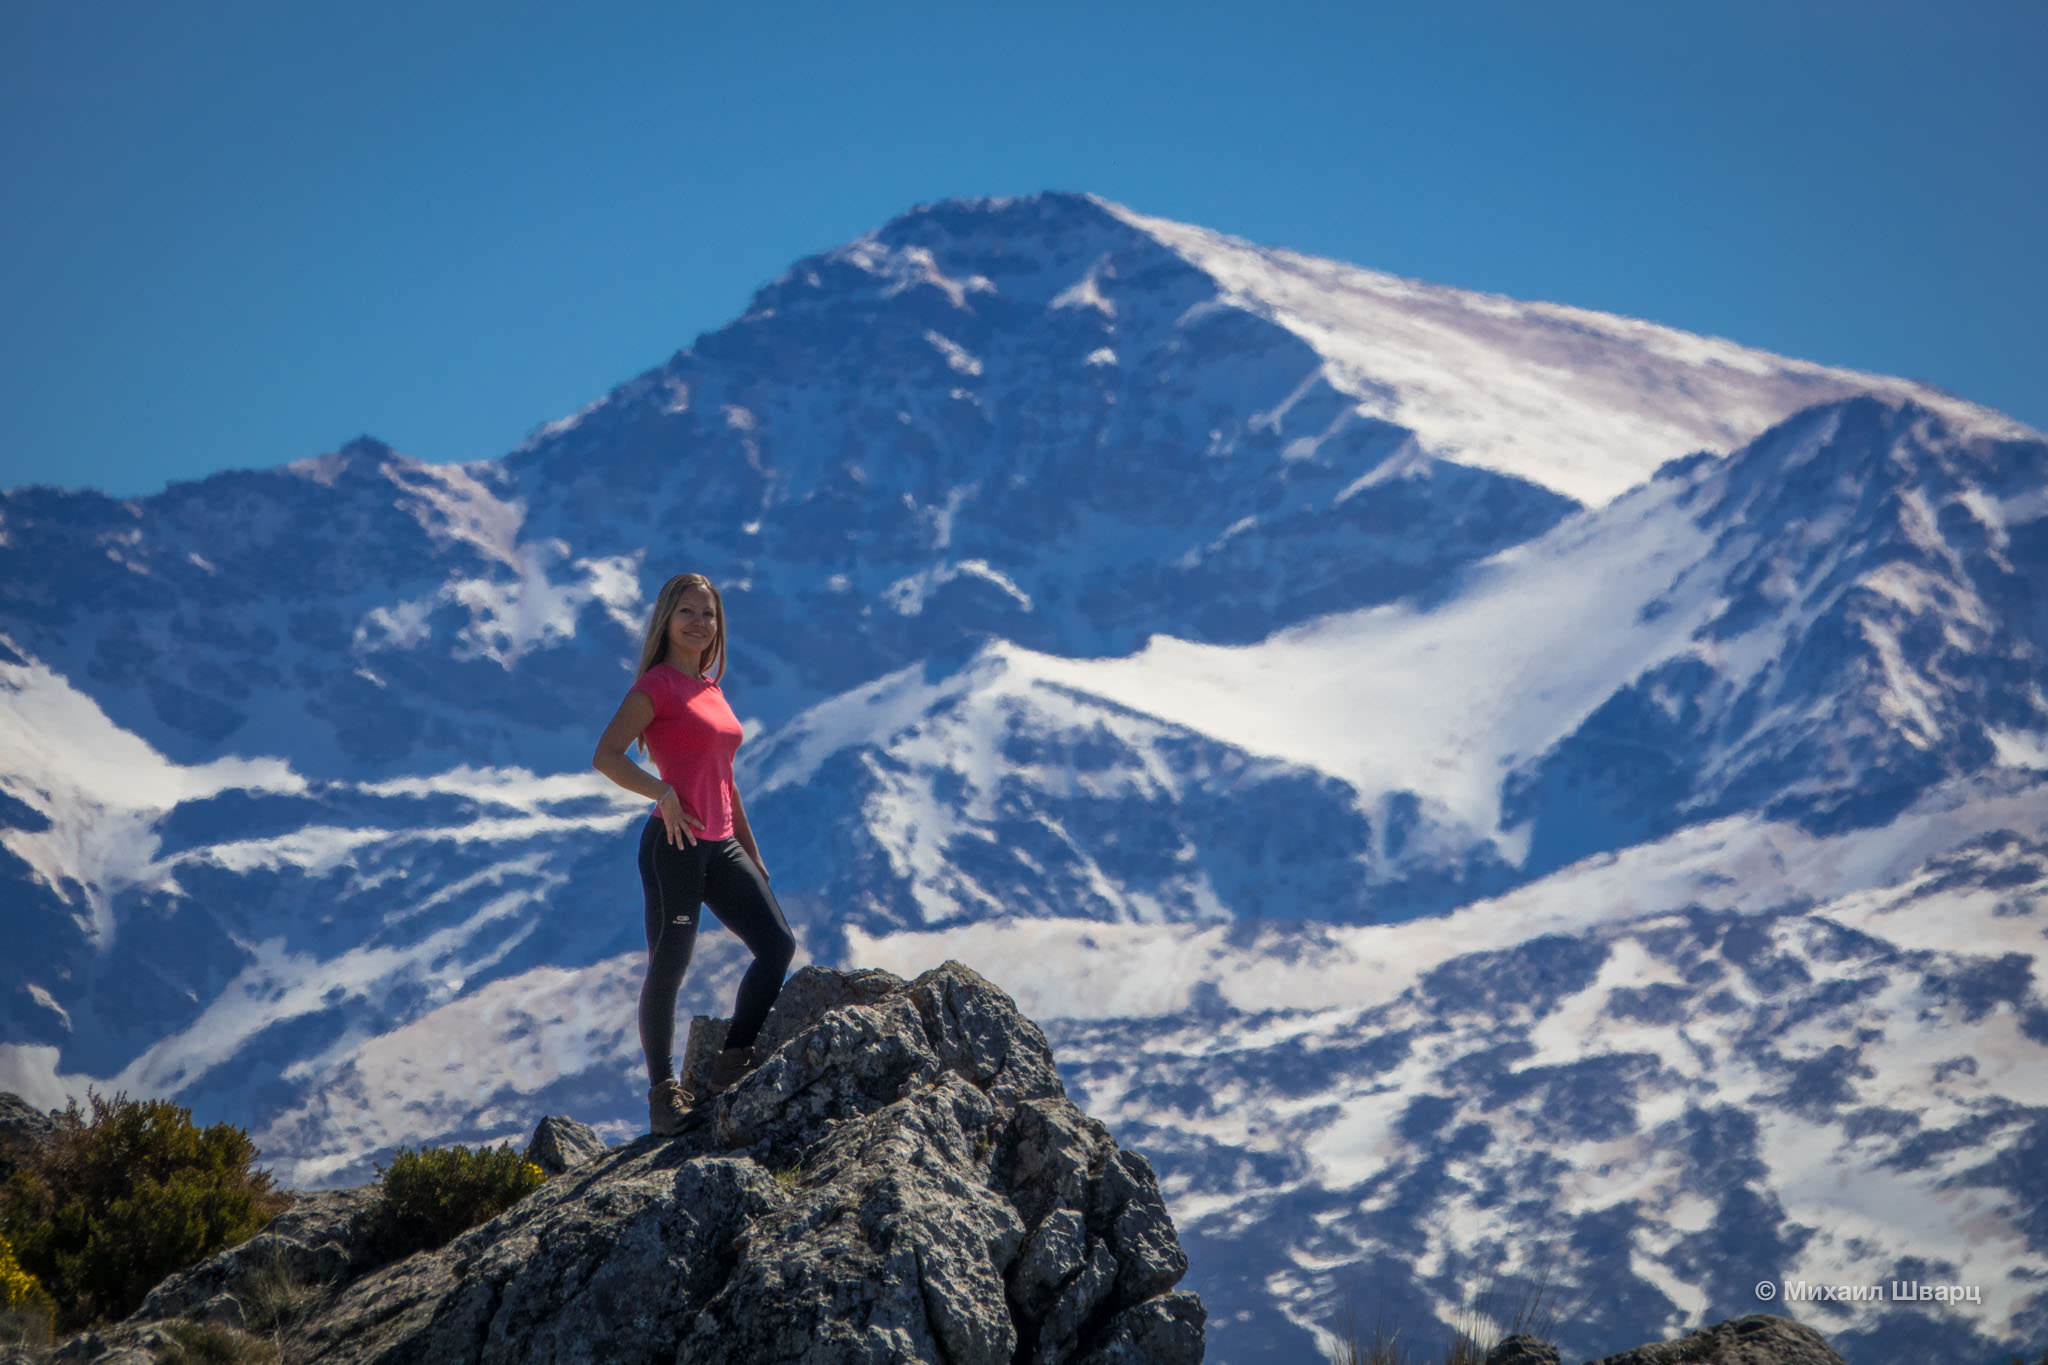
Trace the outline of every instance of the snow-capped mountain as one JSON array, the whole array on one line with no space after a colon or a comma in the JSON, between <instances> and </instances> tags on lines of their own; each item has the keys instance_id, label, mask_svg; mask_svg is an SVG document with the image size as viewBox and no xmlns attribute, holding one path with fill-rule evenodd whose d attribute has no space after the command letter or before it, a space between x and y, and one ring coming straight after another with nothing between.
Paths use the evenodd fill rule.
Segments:
<instances>
[{"instance_id":1,"label":"snow-capped mountain","mask_svg":"<svg viewBox=\"0 0 2048 1365\"><path fill-rule=\"evenodd\" d=\"M1825 1330L1847 1360L2001 1360L2001 1344L2040 1342L2048 1329L2039 1290L2043 1206L2048 1206L2048 1019L2036 983L2048 843L2001 830L1924 865L1900 884L1819 903L1753 911L1690 905L1642 915L1640 901L1607 921L1431 962L1395 995L1330 988L1403 944L1397 932L1260 933L1231 953L1215 941L1190 972L1190 1007L1174 1014L1094 1020L1069 1015L1054 1042L1094 1110L1158 1158L1192 1259L1213 1269L1203 1284L1217 1356L1234 1362L1290 1359L1274 1315L1306 1327L1334 1323L1347 1299L1365 1316L1376 1299L1456 1320L1470 1286L1551 1287L1567 1360L1600 1355L1631 1332L1764 1310L1755 1285L1975 1285L1982 1297L1959 1312L1895 1303L1784 1302L1783 1309ZM1541 893L1473 907L1455 918L1554 914L1553 898L1593 892L1564 875Z\"/></svg>"},{"instance_id":2,"label":"snow-capped mountain","mask_svg":"<svg viewBox=\"0 0 2048 1365\"><path fill-rule=\"evenodd\" d=\"M1995 1276L2004 1287L1969 1321L1927 1304L1844 1319L1855 1363L1915 1360L1936 1336L1980 1355L2048 1333L2036 1183L2047 1027L2032 890L2047 833L2048 443L2011 420L1911 382L1823 368L1631 320L1428 285L1243 243L1080 195L933 204L788 271L737 320L490 463L430 466L365 439L311 462L219 476L132 501L37 488L0 494L0 1084L49 1102L95 1078L248 1125L287 1180L353 1180L399 1142L503 1136L543 1107L634 1123L639 915L628 847L640 806L586 771L592 738L625 687L646 600L669 572L702 568L725 586L748 805L806 955L913 970L957 954L1008 988L1054 1032L1073 1081L1153 1154L1193 1247L1220 1360L1295 1359L1369 1276L1442 1316L1480 1279L1549 1270L1592 1353L1727 1311L1763 1277ZM739 962L713 935L685 1008L721 1009ZM1830 1162L1861 1194L1831 1203Z\"/></svg>"},{"instance_id":3,"label":"snow-capped mountain","mask_svg":"<svg viewBox=\"0 0 2048 1365\"><path fill-rule=\"evenodd\" d=\"M1678 460L1634 491L1463 573L1450 597L1331 614L1242 647L1159 638L1124 659L1060 659L997 645L939 685L908 669L813 709L769 738L757 762L769 798L813 784L863 801L857 848L836 849L815 875L836 878L834 902L872 927L982 917L1056 875L1067 914L1140 919L1268 915L1373 921L1447 909L1574 862L1733 811L1799 819L1818 829L1882 823L1944 779L1989 771L2036 775L2048 767L2040 586L2048 581L2043 442L1959 436L1930 410L1864 398L1809 409L1729 457Z\"/></svg>"}]
</instances>

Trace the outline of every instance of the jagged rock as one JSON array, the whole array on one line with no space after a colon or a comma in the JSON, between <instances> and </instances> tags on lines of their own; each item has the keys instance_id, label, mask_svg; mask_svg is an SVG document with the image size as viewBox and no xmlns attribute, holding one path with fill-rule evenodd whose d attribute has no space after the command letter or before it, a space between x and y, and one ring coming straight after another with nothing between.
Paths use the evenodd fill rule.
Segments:
<instances>
[{"instance_id":1,"label":"jagged rock","mask_svg":"<svg viewBox=\"0 0 2048 1365\"><path fill-rule=\"evenodd\" d=\"M547 1116L540 1121L526 1150L526 1157L551 1177L560 1175L574 1167L603 1154L608 1148L590 1126L567 1116Z\"/></svg>"},{"instance_id":2,"label":"jagged rock","mask_svg":"<svg viewBox=\"0 0 2048 1365\"><path fill-rule=\"evenodd\" d=\"M1191 1365L1202 1359L1204 1310L1194 1294L1173 1291L1187 1265L1149 1165L1066 1099L1044 1037L1002 992L965 967L951 962L908 983L884 973L807 969L791 981L761 1037L766 1059L725 1094L693 1110L682 1133L595 1152L494 1220L439 1249L375 1265L374 1187L315 1197L272 1222L256 1239L158 1287L141 1317L212 1311L212 1301L269 1259L295 1257L339 1282L287 1334L285 1358L309 1362L662 1361L808 1365L854 1361L1008 1365L1011 1361ZM149 1324L131 1319L80 1360L140 1347Z\"/></svg>"},{"instance_id":3,"label":"jagged rock","mask_svg":"<svg viewBox=\"0 0 2048 1365\"><path fill-rule=\"evenodd\" d=\"M48 1140L56 1131L57 1125L54 1116L34 1108L18 1095L0 1091L0 1181L6 1180L18 1166L25 1151Z\"/></svg>"},{"instance_id":4,"label":"jagged rock","mask_svg":"<svg viewBox=\"0 0 2048 1365\"><path fill-rule=\"evenodd\" d=\"M259 1275L279 1272L307 1285L331 1284L359 1273L376 1263L381 1188L368 1186L296 1196L294 1204L250 1239L158 1284L129 1321L169 1318L191 1314L220 1294L236 1294Z\"/></svg>"},{"instance_id":5,"label":"jagged rock","mask_svg":"<svg viewBox=\"0 0 2048 1365\"><path fill-rule=\"evenodd\" d=\"M188 1324L177 1326L155 1321L112 1324L76 1335L49 1352L0 1352L0 1361L8 1365L42 1365L46 1362L60 1362L64 1365L185 1365L198 1360L270 1360L261 1341L247 1332L239 1320L240 1307L232 1297L222 1296L222 1302L211 1314L188 1314ZM213 1329L197 1346L179 1341L177 1335L193 1322Z\"/></svg>"},{"instance_id":6,"label":"jagged rock","mask_svg":"<svg viewBox=\"0 0 2048 1365\"><path fill-rule=\"evenodd\" d=\"M1842 1359L1818 1332L1802 1324L1781 1317L1758 1314L1724 1322L1677 1340L1646 1345L1602 1359L1594 1365L1843 1365Z\"/></svg>"},{"instance_id":7,"label":"jagged rock","mask_svg":"<svg viewBox=\"0 0 2048 1365\"><path fill-rule=\"evenodd\" d=\"M757 1040L757 1049L766 1057L832 1009L853 1004L872 1006L903 989L903 980L889 972L872 969L835 970L806 966L787 980Z\"/></svg>"},{"instance_id":8,"label":"jagged rock","mask_svg":"<svg viewBox=\"0 0 2048 1365\"><path fill-rule=\"evenodd\" d=\"M87 1331L68 1340L52 1352L53 1359L61 1361L83 1360L97 1362L108 1349L105 1340L97 1332Z\"/></svg>"},{"instance_id":9,"label":"jagged rock","mask_svg":"<svg viewBox=\"0 0 2048 1365\"><path fill-rule=\"evenodd\" d=\"M711 1061L723 1047L729 1020L699 1015L692 1018L677 1077L691 1095L705 1095L708 1090L707 1081Z\"/></svg>"},{"instance_id":10,"label":"jagged rock","mask_svg":"<svg viewBox=\"0 0 2048 1365\"><path fill-rule=\"evenodd\" d=\"M1526 1334L1515 1334L1500 1341L1486 1355L1484 1365L1560 1365L1560 1352L1554 1344Z\"/></svg>"},{"instance_id":11,"label":"jagged rock","mask_svg":"<svg viewBox=\"0 0 2048 1365\"><path fill-rule=\"evenodd\" d=\"M1199 1340L1206 1314L1197 1296L1186 1292L1175 1292L1150 1299L1119 1312L1110 1319L1103 1344L1083 1357L1080 1365L1146 1365L1183 1358L1176 1353L1192 1332Z\"/></svg>"},{"instance_id":12,"label":"jagged rock","mask_svg":"<svg viewBox=\"0 0 2048 1365\"><path fill-rule=\"evenodd\" d=\"M873 969L838 970L806 966L786 982L755 1043L756 1056L764 1059L831 1009L850 1004L871 1005L903 986L902 980L890 973ZM705 1095L710 1063L725 1045L729 1019L698 1015L691 1020L678 1077L692 1094Z\"/></svg>"}]
</instances>

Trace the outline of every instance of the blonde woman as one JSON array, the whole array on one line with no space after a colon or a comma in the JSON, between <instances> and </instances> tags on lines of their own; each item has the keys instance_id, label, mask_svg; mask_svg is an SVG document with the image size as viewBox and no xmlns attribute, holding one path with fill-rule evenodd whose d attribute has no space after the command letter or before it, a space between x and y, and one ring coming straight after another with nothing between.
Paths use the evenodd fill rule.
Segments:
<instances>
[{"instance_id":1,"label":"blonde woman","mask_svg":"<svg viewBox=\"0 0 2048 1365\"><path fill-rule=\"evenodd\" d=\"M677 996L694 947L701 903L745 942L755 956L740 985L725 1048L712 1063L705 1093L714 1094L735 1082L753 1064L752 1044L781 987L796 944L775 899L733 778L733 762L743 731L717 684L726 662L726 626L721 597L709 578L693 573L674 576L663 586L649 618L635 682L598 741L592 765L618 785L657 804L640 834L638 862L644 890L649 961L639 1005L639 1028L650 1079L650 1126L656 1134L677 1132L694 1097L675 1078L672 1050ZM636 741L654 760L660 777L650 776L627 752Z\"/></svg>"}]
</instances>

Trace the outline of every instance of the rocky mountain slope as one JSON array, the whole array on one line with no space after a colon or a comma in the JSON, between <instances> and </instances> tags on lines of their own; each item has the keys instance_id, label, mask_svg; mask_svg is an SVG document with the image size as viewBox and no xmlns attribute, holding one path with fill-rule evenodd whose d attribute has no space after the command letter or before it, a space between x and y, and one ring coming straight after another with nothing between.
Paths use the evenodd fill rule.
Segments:
<instances>
[{"instance_id":1,"label":"rocky mountain slope","mask_svg":"<svg viewBox=\"0 0 2048 1365\"><path fill-rule=\"evenodd\" d=\"M732 1090L694 1111L683 1133L608 1149L574 1119L543 1119L529 1150L555 1178L507 1212L443 1247L398 1258L382 1233L377 1186L305 1196L253 1238L159 1284L132 1318L62 1342L54 1358L88 1362L176 1360L192 1353L194 1325L296 1361L658 1361L1042 1363L1075 1361L1161 1365L1204 1359L1202 1302L1172 1287L1187 1267L1149 1166L1064 1098L1045 1039L998 989L955 962L908 983L882 972L806 969L789 984L762 1035L768 1059ZM1752 1316L1612 1357L1602 1365L1651 1365L1667 1359L1746 1365L1839 1365L1840 1359L1814 1331L1782 1319ZM1487 1365L1558 1365L1558 1349L1531 1335L1492 1342ZM43 1352L0 1349L15 1365L34 1365ZM34 1111L0 1105L30 1124Z\"/></svg>"},{"instance_id":2,"label":"rocky mountain slope","mask_svg":"<svg viewBox=\"0 0 2048 1365\"><path fill-rule=\"evenodd\" d=\"M1435 287L1237 243L1078 195L929 205L764 287L747 314L498 460L463 467L426 465L368 439L278 470L231 472L132 501L35 487L0 494L0 618L18 650L45 662L176 762L231 753L284 755L306 775L359 777L509 761L550 771L582 760L587 706L610 695L603 664L628 651L643 587L686 560L729 585L748 632L734 675L764 722L985 633L1066 655L1123 652L1153 633L1242 644L1309 617L1429 590L1456 568L1535 534L1578 505L1603 505L1667 461L1701 448L1730 449L1805 406L1862 392L1922 403L1959 431L2025 438L2011 420L1907 382L1815 366L1623 319Z\"/></svg>"},{"instance_id":3,"label":"rocky mountain slope","mask_svg":"<svg viewBox=\"0 0 2048 1365\"><path fill-rule=\"evenodd\" d=\"M1512 938L1482 919L1519 919L1519 942L1435 961L1389 935L1333 930L1245 935L1181 981L1186 1009L1057 1022L1051 1029L1074 1094L1154 1155L1211 1312L1216 1354L1234 1361L1284 1361L1269 1314L1305 1326L1330 1323L1347 1300L1434 1304L1447 1321L1460 1309L1441 1284L1497 1284L1510 1296L1547 1282L1565 1303L1561 1344L1591 1354L1632 1338L1647 1323L1709 1321L1766 1307L1756 1285L1877 1285L1886 1302L1786 1303L1852 1359L1999 1360L2004 1343L2048 1342L2035 1282L2048 1168L2048 1016L2033 968L2048 877L2048 842L1998 833L1925 866L1903 885L1823 903L1759 909L1705 901L1638 918L1556 913L1598 886L1556 887L1549 907L1513 896L1454 915L1444 934ZM1892 1284L1975 1287L1975 1304L1893 1301Z\"/></svg>"},{"instance_id":4,"label":"rocky mountain slope","mask_svg":"<svg viewBox=\"0 0 2048 1365\"><path fill-rule=\"evenodd\" d=\"M806 971L791 981L762 1036L768 1059L727 1093L693 1111L683 1133L596 1152L494 1220L443 1247L393 1261L378 1248L373 1190L313 1199L248 1242L160 1285L130 1324L76 1338L58 1353L65 1360L155 1359L162 1321L187 1314L246 1328L251 1278L277 1267L316 1293L276 1334L291 1361L916 1362L950 1365L1085 1361L1191 1365L1203 1359L1203 1308L1195 1295L1173 1289L1187 1267L1149 1165L1065 1099L1044 1037L997 988L955 963L908 983L883 973Z\"/></svg>"}]
</instances>

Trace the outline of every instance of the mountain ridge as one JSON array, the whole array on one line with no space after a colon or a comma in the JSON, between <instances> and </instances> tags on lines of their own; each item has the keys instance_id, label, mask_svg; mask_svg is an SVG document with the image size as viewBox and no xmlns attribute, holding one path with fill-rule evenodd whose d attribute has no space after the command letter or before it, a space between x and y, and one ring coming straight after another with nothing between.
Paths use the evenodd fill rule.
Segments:
<instances>
[{"instance_id":1,"label":"mountain ridge","mask_svg":"<svg viewBox=\"0 0 2048 1365\"><path fill-rule=\"evenodd\" d=\"M1517 1257L1569 1241L1575 1294L1613 1294L1609 1341L1642 1340L1775 1271L1875 1273L1910 1240L1878 1218L1855 1254L1826 1239L1793 1134L1848 1161L1892 1131L1915 1093L1955 1108L1925 1121L1995 1168L2026 1148L2041 980L2033 845L2048 834L2041 704L2044 496L2039 442L1887 380L1873 398L1777 363L1605 323L1383 279L1123 218L1098 202L1059 197L933 206L796 266L744 316L496 461L431 466L364 439L328 456L123 501L29 490L0 495L0 898L16 953L0 969L0 1086L54 1097L93 1081L170 1094L246 1125L307 1180L345 1180L404 1140L488 1138L535 1102L629 1125L639 923L628 845L644 808L586 771L590 740L628 680L644 602L673 567L708 570L725 588L749 807L798 938L819 960L923 967L946 945L989 944L1076 1038L1114 1009L1074 1079L1162 1137L1162 1179L1201 1223L1246 1359L1297 1359L1343 1276L1417 1245L1464 1280L1485 1270L1467 1215ZM1543 1122L1542 1106L1599 1109L1617 1144L1651 1139L1681 1105L1766 1112L1735 1197L1778 1260L1765 1266L1677 1184L1631 1194ZM1851 1045L1799 1012L1798 986L1912 962L1897 985L1848 1000L1887 1010L1880 1038ZM1228 1098L1127 1072L1109 1039L1209 1066L1184 1040L1239 1029ZM1455 991L1574 964L1568 990L1530 996L1507 1023L1456 1009ZM1943 1227L1982 1193L1882 1164L1863 1177ZM1856 1103L1803 1115L1728 1044L1739 1036ZM1543 1169L1625 1212L1479 1203ZM449 1052L520 1055L522 1075L481 1096L447 1082ZM1404 1062L1316 1037L1388 1021L1429 1045ZM683 1006L712 1013L740 965L711 938ZM1462 1068L1485 1078L1472 1114L1434 1127L1407 1099L1452 1093ZM1981 1039L2009 1064L1937 1073L1927 1059L1949 1033ZM2015 1211L1981 1208L2020 1273L2040 1260ZM1528 1165L1458 1136L1513 1111ZM2035 1322L2022 1285L1997 1300L2003 1341ZM1435 339L1378 380L1362 360L1421 334ZM1725 455L1693 439L1709 417L1747 435ZM1452 417L1488 428L1490 448L1451 449ZM1977 944L1932 941L1944 915L1972 924ZM1239 1018L1322 997L1326 1016ZM1555 1014L1592 1029L1581 1067ZM1900 911L1873 921L1860 898L1898 894ZM1608 479L1570 497L1537 477ZM1608 1034L1625 1018L1653 1066ZM1546 364L1559 392L1530 406Z\"/></svg>"}]
</instances>

